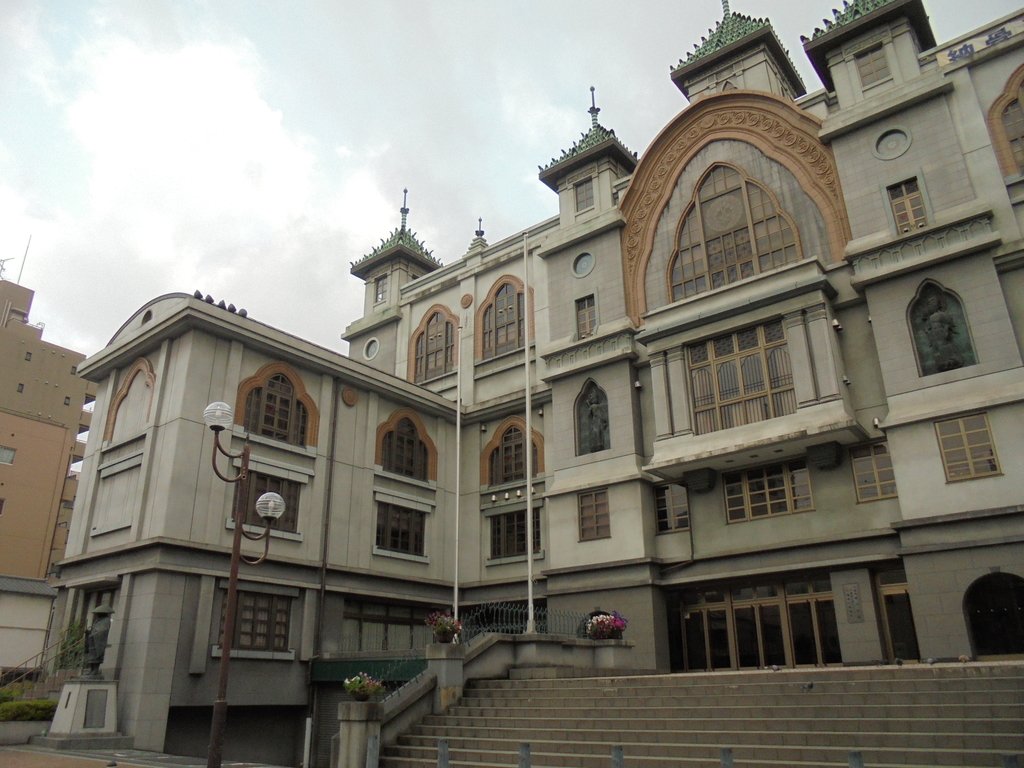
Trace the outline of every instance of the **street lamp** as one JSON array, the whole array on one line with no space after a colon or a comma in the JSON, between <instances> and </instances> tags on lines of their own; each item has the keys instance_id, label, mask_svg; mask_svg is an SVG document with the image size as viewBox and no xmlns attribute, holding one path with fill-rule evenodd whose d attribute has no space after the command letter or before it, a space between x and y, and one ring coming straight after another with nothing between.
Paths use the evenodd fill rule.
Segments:
<instances>
[{"instance_id":1,"label":"street lamp","mask_svg":"<svg viewBox=\"0 0 1024 768\"><path fill-rule=\"evenodd\" d=\"M245 531L245 503L248 497L248 480L250 449L247 439L239 453L231 453L220 443L220 433L233 425L233 409L225 402L214 402L207 406L203 414L204 422L214 434L213 468L216 475L225 482L239 485L232 508L234 530L222 638L217 697L214 701L209 743L207 768L221 768L227 709L226 699L231 649L237 606L237 581L240 561L254 566L264 561L269 551L269 535L272 523L282 516L285 510L285 502L279 494L270 492L261 495L255 505L257 513L263 521L263 528L258 534ZM243 536L252 541L264 541L264 552L255 558L241 553L241 540ZM217 465L218 454L228 458L229 467L231 460L240 459L239 468L232 474L224 474Z\"/></svg>"}]
</instances>

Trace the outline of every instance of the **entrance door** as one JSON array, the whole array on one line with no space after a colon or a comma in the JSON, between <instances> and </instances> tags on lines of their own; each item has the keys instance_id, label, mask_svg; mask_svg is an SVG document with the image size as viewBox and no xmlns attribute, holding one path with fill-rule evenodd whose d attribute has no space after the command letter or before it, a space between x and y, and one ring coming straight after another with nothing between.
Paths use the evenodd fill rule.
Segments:
<instances>
[{"instance_id":1,"label":"entrance door","mask_svg":"<svg viewBox=\"0 0 1024 768\"><path fill-rule=\"evenodd\" d=\"M879 597L883 612L883 625L887 657L891 661L897 659L906 660L919 660L920 656L905 573L902 569L879 573L877 577Z\"/></svg>"},{"instance_id":2,"label":"entrance door","mask_svg":"<svg viewBox=\"0 0 1024 768\"><path fill-rule=\"evenodd\" d=\"M786 583L764 583L735 586L728 590L709 590L683 594L683 611L684 669L692 671L703 670L769 667L773 665L822 665L842 662L829 578L824 578Z\"/></svg>"}]
</instances>

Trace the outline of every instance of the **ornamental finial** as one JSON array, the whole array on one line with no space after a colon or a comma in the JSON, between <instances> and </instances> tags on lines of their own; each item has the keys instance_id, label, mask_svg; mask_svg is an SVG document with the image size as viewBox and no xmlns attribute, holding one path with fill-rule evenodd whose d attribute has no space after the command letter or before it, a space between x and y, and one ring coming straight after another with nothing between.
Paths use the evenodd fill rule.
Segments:
<instances>
[{"instance_id":1,"label":"ornamental finial","mask_svg":"<svg viewBox=\"0 0 1024 768\"><path fill-rule=\"evenodd\" d=\"M592 120L592 127L598 127L598 116L600 109L596 107L595 91L595 87L591 86L590 88L592 100L592 107L587 111L591 114Z\"/></svg>"},{"instance_id":2,"label":"ornamental finial","mask_svg":"<svg viewBox=\"0 0 1024 768\"><path fill-rule=\"evenodd\" d=\"M482 228L482 217L478 219L478 228L475 232L475 237L481 238L484 236L484 232Z\"/></svg>"},{"instance_id":3,"label":"ornamental finial","mask_svg":"<svg viewBox=\"0 0 1024 768\"><path fill-rule=\"evenodd\" d=\"M407 200L408 190L406 187L403 191L403 204L400 210L401 216L401 229L405 231L407 224L407 216L409 212L407 205Z\"/></svg>"},{"instance_id":4,"label":"ornamental finial","mask_svg":"<svg viewBox=\"0 0 1024 768\"><path fill-rule=\"evenodd\" d=\"M723 12L723 19L727 18L730 14L729 0L722 0Z\"/></svg>"}]
</instances>

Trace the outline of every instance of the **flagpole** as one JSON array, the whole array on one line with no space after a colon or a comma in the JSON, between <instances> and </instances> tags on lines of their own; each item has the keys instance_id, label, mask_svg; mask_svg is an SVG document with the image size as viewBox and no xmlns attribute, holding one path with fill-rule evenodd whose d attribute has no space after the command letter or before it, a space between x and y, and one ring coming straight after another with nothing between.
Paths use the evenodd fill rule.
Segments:
<instances>
[{"instance_id":1,"label":"flagpole","mask_svg":"<svg viewBox=\"0 0 1024 768\"><path fill-rule=\"evenodd\" d=\"M536 631L535 627L533 561L533 458L531 388L531 372L530 333L532 316L532 308L529 277L529 252L528 231L523 232L524 266L524 380L525 402L525 434L524 439L526 482L526 539L527 581L527 618L526 633L532 633Z\"/></svg>"},{"instance_id":2,"label":"flagpole","mask_svg":"<svg viewBox=\"0 0 1024 768\"><path fill-rule=\"evenodd\" d=\"M461 481L461 451L462 431L461 427L462 405L461 345L463 324L461 317L456 332L456 345L455 349L458 356L456 367L457 382L456 399L455 474L455 491L454 510L455 522L453 600L453 615L455 619L459 619L459 575L460 539Z\"/></svg>"}]
</instances>

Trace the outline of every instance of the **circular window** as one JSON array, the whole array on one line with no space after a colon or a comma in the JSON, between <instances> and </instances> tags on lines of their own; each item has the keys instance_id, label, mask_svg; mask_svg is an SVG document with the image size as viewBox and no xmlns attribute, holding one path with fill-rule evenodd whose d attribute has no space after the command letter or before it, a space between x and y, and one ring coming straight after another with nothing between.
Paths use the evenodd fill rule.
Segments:
<instances>
[{"instance_id":1,"label":"circular window","mask_svg":"<svg viewBox=\"0 0 1024 768\"><path fill-rule=\"evenodd\" d=\"M910 135L905 129L899 128L893 128L882 133L877 140L874 149L874 153L879 159L886 160L892 160L902 155L909 149L911 142Z\"/></svg>"},{"instance_id":2,"label":"circular window","mask_svg":"<svg viewBox=\"0 0 1024 768\"><path fill-rule=\"evenodd\" d=\"M379 341L375 338L371 338L364 344L363 355L366 360L371 360L375 358L379 351L380 347Z\"/></svg>"},{"instance_id":3,"label":"circular window","mask_svg":"<svg viewBox=\"0 0 1024 768\"><path fill-rule=\"evenodd\" d=\"M592 254L585 252L578 255L573 262L572 269L575 276L582 277L587 275L592 271L595 261Z\"/></svg>"}]
</instances>

